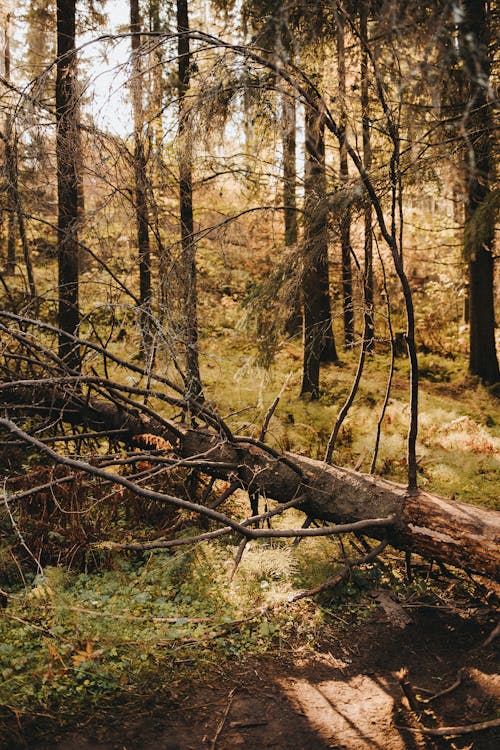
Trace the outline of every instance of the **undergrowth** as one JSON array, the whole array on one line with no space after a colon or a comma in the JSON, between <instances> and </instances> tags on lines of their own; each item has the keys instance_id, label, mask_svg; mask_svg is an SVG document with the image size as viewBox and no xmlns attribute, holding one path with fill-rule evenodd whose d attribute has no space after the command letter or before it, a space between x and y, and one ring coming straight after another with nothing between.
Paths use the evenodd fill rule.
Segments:
<instances>
[{"instance_id":1,"label":"undergrowth","mask_svg":"<svg viewBox=\"0 0 500 750\"><path fill-rule=\"evenodd\" d=\"M401 559L393 552L361 570L355 571L345 583L314 598L289 604L294 592L323 583L335 570L342 555L355 553L359 542L346 540L343 551L337 541L316 538L294 546L291 542L251 542L232 581L230 576L237 545L230 542L215 542L173 554L155 552L144 555L115 553L107 569L79 573L48 566L23 587L11 587L5 592L5 604L0 621L0 724L15 715L57 715L61 727L96 707L118 705L129 696L159 692L168 695L193 683L202 684L215 669L256 655L287 650L304 653L321 643L327 626L350 632L375 614L377 607L373 592L389 587L396 602L407 603L424 602L441 606L471 605L475 589L473 583L464 579L433 579L428 563L416 571L412 583L407 581Z\"/></svg>"},{"instance_id":2,"label":"undergrowth","mask_svg":"<svg viewBox=\"0 0 500 750\"><path fill-rule=\"evenodd\" d=\"M79 707L103 700L119 700L120 695L136 691L155 672L155 689L188 679L200 679L210 665L279 647L280 640L301 635L303 645L315 639L314 619L304 606L284 606L301 581L308 578L301 570L302 554L295 556L290 546L261 544L248 549L232 583L229 576L237 546L214 543L175 554L156 553L135 557L117 554L109 569L87 573L72 572L59 567L47 567L22 588L12 586L4 592L5 605L0 622L0 712L4 719L11 713L57 711L63 721ZM331 548L328 562L332 568Z\"/></svg>"},{"instance_id":3,"label":"undergrowth","mask_svg":"<svg viewBox=\"0 0 500 750\"><path fill-rule=\"evenodd\" d=\"M320 401L311 402L299 398L301 350L300 342L288 342L276 356L271 367L265 370L257 366L237 333L232 333L230 346L221 350L220 343L206 342L208 364L203 375L208 395L236 432L245 432L257 437L266 411L286 382L285 388L267 434L269 443L280 450L289 450L322 460L331 430L350 389L357 359L357 352L342 353L343 366L328 365L322 369ZM457 356L453 361L444 356L426 354L419 357L423 370L420 381L419 432L417 452L420 485L426 490L467 502L500 509L497 487L500 465L500 403L495 395L479 383L465 376L466 364L464 357ZM340 432L333 459L337 464L369 471L375 443L376 426L381 414L387 379L387 356L381 352L369 358L357 396ZM406 359L397 359L391 394L383 421L375 473L400 482L406 482L406 438L409 417L408 394L409 367ZM210 357L218 349L217 363Z\"/></svg>"}]
</instances>

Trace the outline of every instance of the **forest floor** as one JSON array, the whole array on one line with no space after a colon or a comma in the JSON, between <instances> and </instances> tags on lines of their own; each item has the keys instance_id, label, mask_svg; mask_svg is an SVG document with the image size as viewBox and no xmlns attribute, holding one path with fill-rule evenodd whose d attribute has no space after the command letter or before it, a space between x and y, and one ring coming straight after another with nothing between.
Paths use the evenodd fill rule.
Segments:
<instances>
[{"instance_id":1,"label":"forest floor","mask_svg":"<svg viewBox=\"0 0 500 750\"><path fill-rule=\"evenodd\" d=\"M143 694L118 706L98 708L86 716L74 716L62 732L56 717L24 717L10 725L8 747L47 750L187 750L220 750L269 748L288 749L398 750L424 748L473 748L479 750L499 748L500 730L488 730L454 739L428 738L406 727L417 727L416 715L410 711L399 684L401 669L406 669L417 694L422 698L424 688L435 694L454 684L460 669L464 669L463 681L454 691L422 707L422 721L427 727L465 725L490 719L500 698L500 685L494 645L482 646L492 628L490 620L446 607L421 604L403 608L389 602L388 591L373 615L353 632L335 621L323 631L323 639L312 648L282 649L260 656L222 663L201 683L185 683L174 690L162 684L162 677Z\"/></svg>"}]
</instances>

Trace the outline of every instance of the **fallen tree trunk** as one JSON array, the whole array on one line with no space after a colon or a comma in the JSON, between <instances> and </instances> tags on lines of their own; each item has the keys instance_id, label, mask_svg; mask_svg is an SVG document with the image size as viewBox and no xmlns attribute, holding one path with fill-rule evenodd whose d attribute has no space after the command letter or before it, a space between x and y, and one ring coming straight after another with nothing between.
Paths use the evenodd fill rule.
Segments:
<instances>
[{"instance_id":1,"label":"fallen tree trunk","mask_svg":"<svg viewBox=\"0 0 500 750\"><path fill-rule=\"evenodd\" d=\"M286 454L287 460L299 470L301 475L278 457L269 456L259 447L247 444L243 452L241 447L236 448L198 431L190 430L183 436L181 454L186 457L209 451L213 461L216 454L222 460L239 460L240 471L250 487L279 502L286 502L300 494L305 494L307 500L301 507L310 517L341 523L351 523L377 517L395 516L396 524L388 531L391 545L499 580L500 552L500 513L486 508L450 500L422 491L410 495L404 486L371 475L367 475L291 453ZM373 536L380 537L380 530L374 530Z\"/></svg>"},{"instance_id":2,"label":"fallen tree trunk","mask_svg":"<svg viewBox=\"0 0 500 750\"><path fill-rule=\"evenodd\" d=\"M194 429L171 423L138 405L135 410L103 399L70 398L68 392L59 393L47 388L43 396L40 386L31 391L31 399L27 399L27 384L2 388L0 401L6 405L21 402L23 411L32 414L38 409L46 410L52 407L60 419L101 431L125 431L119 438L141 445L141 435L154 434L168 440L177 456L183 459L199 459L203 473L236 482L251 493L256 493L281 503L287 503L300 496L302 500L300 508L310 517L342 524L350 524L375 518L390 517L394 520L390 527L369 529L363 532L378 539L385 534L391 545L499 580L500 513L481 507L450 500L422 491L410 495L405 487L378 477L362 474L291 453L282 454L258 441L242 436L229 439L208 429ZM144 446L151 446L145 438Z\"/></svg>"}]
</instances>

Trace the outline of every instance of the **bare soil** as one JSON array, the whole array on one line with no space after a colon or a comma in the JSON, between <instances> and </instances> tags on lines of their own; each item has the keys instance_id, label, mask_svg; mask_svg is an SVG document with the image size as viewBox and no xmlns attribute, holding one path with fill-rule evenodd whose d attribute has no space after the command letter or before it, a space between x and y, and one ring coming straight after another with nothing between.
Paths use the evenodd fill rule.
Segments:
<instances>
[{"instance_id":1,"label":"bare soil","mask_svg":"<svg viewBox=\"0 0 500 750\"><path fill-rule=\"evenodd\" d=\"M398 750L424 748L456 748L480 750L497 750L500 746L500 730L492 729L453 739L429 739L407 727L417 727L417 717L409 708L399 683L400 669L409 669L410 684L437 693L455 682L458 670L465 667L464 680L454 691L422 707L422 720L428 727L465 725L498 717L500 681L495 643L481 647L495 623L490 611L483 616L420 604L404 610L411 620L404 628L388 607L381 607L370 621L340 632L336 624L325 628L323 642L316 648L273 652L264 657L224 663L201 685L187 685L173 691L163 684L161 673L151 692L119 707L103 708L86 718L74 717L71 727L62 728L55 720L42 717L24 717L10 727L7 747L47 750L226 750L266 748L300 750Z\"/></svg>"}]
</instances>

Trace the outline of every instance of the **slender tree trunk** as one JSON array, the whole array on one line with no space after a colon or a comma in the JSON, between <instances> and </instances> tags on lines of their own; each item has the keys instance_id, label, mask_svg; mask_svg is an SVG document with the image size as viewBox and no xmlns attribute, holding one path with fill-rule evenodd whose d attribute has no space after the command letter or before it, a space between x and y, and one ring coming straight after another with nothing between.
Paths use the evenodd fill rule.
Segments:
<instances>
[{"instance_id":1,"label":"slender tree trunk","mask_svg":"<svg viewBox=\"0 0 500 750\"><path fill-rule=\"evenodd\" d=\"M302 287L304 302L304 343L303 376L301 394L316 400L319 396L319 376L320 362L338 362L332 327L329 287L327 231L328 209L326 194L325 152L324 137L324 116L307 108L305 118L305 157L304 202L303 274Z\"/></svg>"},{"instance_id":2,"label":"slender tree trunk","mask_svg":"<svg viewBox=\"0 0 500 750\"><path fill-rule=\"evenodd\" d=\"M344 344L346 348L352 346L354 339L353 283L352 278L350 230L351 230L351 209L347 206L340 219L340 229L342 268L343 311L344 331ZM340 179L342 184L346 185L349 179L348 158L345 133L347 124L346 103L345 37L344 32L344 19L342 13L336 11L337 39L337 66L339 101L339 123Z\"/></svg>"},{"instance_id":3,"label":"slender tree trunk","mask_svg":"<svg viewBox=\"0 0 500 750\"><path fill-rule=\"evenodd\" d=\"M159 44L155 46L151 56L151 83L150 87L151 93L151 101L149 109L149 118L152 123L154 142L156 152L158 171L162 163L161 155L164 135L162 106L163 96L163 46ZM150 30L155 33L159 33L161 29L160 16L160 0L150 0L149 10L150 20Z\"/></svg>"},{"instance_id":4,"label":"slender tree trunk","mask_svg":"<svg viewBox=\"0 0 500 750\"><path fill-rule=\"evenodd\" d=\"M58 200L58 245L59 327L61 331L77 336L79 323L79 251L77 227L78 223L78 180L77 165L78 157L76 151L78 121L77 116L78 111L75 92L75 0L57 0L57 64L56 87L56 141ZM59 356L65 359L72 369L79 370L81 365L78 347L71 342L61 333L59 337Z\"/></svg>"},{"instance_id":5,"label":"slender tree trunk","mask_svg":"<svg viewBox=\"0 0 500 750\"><path fill-rule=\"evenodd\" d=\"M492 99L489 91L490 81L489 36L487 10L485 0L463 0L464 15L459 27L460 48L469 85L469 103L462 124L466 155L467 200L466 207L464 245L465 255L468 260L470 340L469 367L471 373L478 376L485 382L492 384L500 382L500 374L495 344L494 289L494 265L493 254L495 227L494 211L486 211L481 217L479 227L476 220L476 211L487 204L491 194L491 185L494 179L493 134L493 118Z\"/></svg>"},{"instance_id":6,"label":"slender tree trunk","mask_svg":"<svg viewBox=\"0 0 500 750\"><path fill-rule=\"evenodd\" d=\"M36 308L36 287L30 249L26 232L25 218L19 188L18 165L18 149L17 136L9 113L6 118L5 129L5 153L8 207L9 207L7 273L13 273L16 260L15 235L15 218L17 222L26 270L28 283L29 295Z\"/></svg>"},{"instance_id":7,"label":"slender tree trunk","mask_svg":"<svg viewBox=\"0 0 500 750\"><path fill-rule=\"evenodd\" d=\"M285 248L296 246L298 238L296 190L296 108L293 94L282 93L282 119L283 165L283 200L285 208L284 213L284 232ZM300 332L302 325L302 315L301 308L300 287L298 283L292 297L290 314L285 326L285 330L290 336Z\"/></svg>"},{"instance_id":8,"label":"slender tree trunk","mask_svg":"<svg viewBox=\"0 0 500 750\"><path fill-rule=\"evenodd\" d=\"M147 195L147 182L146 159L143 138L143 128L144 122L142 98L142 84L143 80L141 58L141 48L139 0L130 0L130 22L132 57L132 103L134 126L134 163L136 224L139 262L139 295L141 306L141 329L143 337L144 350L149 350L151 335L151 265L149 231L149 217Z\"/></svg>"},{"instance_id":9,"label":"slender tree trunk","mask_svg":"<svg viewBox=\"0 0 500 750\"><path fill-rule=\"evenodd\" d=\"M34 275L29 246L26 233L24 215L19 188L18 157L18 146L17 137L11 113L7 110L5 118L5 138L4 147L7 187L7 200L9 209L8 234L7 273L13 273L16 260L15 227L15 218L17 218L20 239L26 268L30 298L35 304L36 296L36 291ZM10 51L10 14L6 14L4 31L4 69L6 81L10 81L10 70L11 66Z\"/></svg>"},{"instance_id":10,"label":"slender tree trunk","mask_svg":"<svg viewBox=\"0 0 500 750\"><path fill-rule=\"evenodd\" d=\"M25 265L27 274L29 293L31 299L36 308L36 289L30 249L26 232L25 220L19 188L18 173L18 161L17 157L18 153L17 137L15 133L11 136L13 144L11 185L19 232Z\"/></svg>"},{"instance_id":11,"label":"slender tree trunk","mask_svg":"<svg viewBox=\"0 0 500 750\"><path fill-rule=\"evenodd\" d=\"M167 174L163 157L164 140L163 107L164 81L163 82L164 56L163 45L158 41L150 55L150 101L148 113L148 118L150 125L150 135L151 149L153 156L153 170L155 190L151 192L149 209L152 215L151 232L156 242L158 259L158 275L159 281L158 288L159 300L158 323L163 326L165 314L168 310L169 298L169 276L171 272L171 258L169 250L164 244L161 236L160 227L164 219L165 185ZM150 30L156 34L161 31L160 0L149 0L149 20Z\"/></svg>"},{"instance_id":12,"label":"slender tree trunk","mask_svg":"<svg viewBox=\"0 0 500 750\"><path fill-rule=\"evenodd\" d=\"M372 206L368 201L364 209L364 276L363 280L364 318L364 325L365 335L363 345L367 352L372 352L374 348L374 294L373 261ZM361 102L363 149L363 165L366 172L370 172L372 159L371 146L369 104L368 44L368 11L366 3L362 2L360 6L361 78Z\"/></svg>"},{"instance_id":13,"label":"slender tree trunk","mask_svg":"<svg viewBox=\"0 0 500 750\"><path fill-rule=\"evenodd\" d=\"M77 107L75 115L77 123L75 146L76 151L77 181L78 179L77 188L78 224L78 232L80 233L85 221L85 193L83 173L84 162L82 145L81 118L81 109L79 101ZM90 257L86 251L79 245L79 267L80 273L89 269L90 265Z\"/></svg>"},{"instance_id":14,"label":"slender tree trunk","mask_svg":"<svg viewBox=\"0 0 500 750\"><path fill-rule=\"evenodd\" d=\"M7 251L6 274L10 275L14 273L16 261L15 218L15 202L12 189L13 181L12 177L15 170L14 165L14 153L13 134L12 115L7 107L4 122L4 149L5 169L7 185L6 194L6 206L8 210L7 219ZM4 71L6 80L10 81L10 14L6 14L4 28Z\"/></svg>"},{"instance_id":15,"label":"slender tree trunk","mask_svg":"<svg viewBox=\"0 0 500 750\"><path fill-rule=\"evenodd\" d=\"M15 160L14 147L14 140L11 115L8 112L5 117L4 128L4 136L5 134L4 147L5 171L7 185L6 190L7 224L7 251L6 274L9 275L14 274L16 262L16 235L15 226L16 206L14 190Z\"/></svg>"},{"instance_id":16,"label":"slender tree trunk","mask_svg":"<svg viewBox=\"0 0 500 750\"><path fill-rule=\"evenodd\" d=\"M200 399L203 395L199 366L197 304L196 245L194 239L192 178L192 148L188 124L188 113L186 97L190 84L190 71L191 65L190 50L188 0L177 0L178 61L179 120L178 125L179 147L179 173L181 241L182 253L181 271L183 278L183 313L184 343L186 350L186 391L188 396Z\"/></svg>"},{"instance_id":17,"label":"slender tree trunk","mask_svg":"<svg viewBox=\"0 0 500 750\"><path fill-rule=\"evenodd\" d=\"M290 95L282 94L282 122L283 144L283 194L285 209L284 215L285 223L285 246L292 246L296 244L298 236L296 204L296 114L295 100Z\"/></svg>"}]
</instances>

